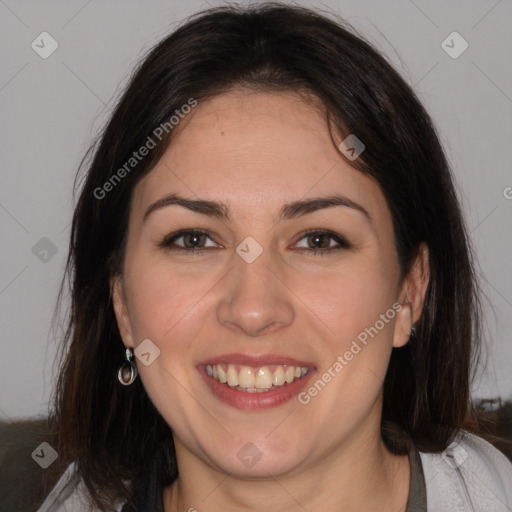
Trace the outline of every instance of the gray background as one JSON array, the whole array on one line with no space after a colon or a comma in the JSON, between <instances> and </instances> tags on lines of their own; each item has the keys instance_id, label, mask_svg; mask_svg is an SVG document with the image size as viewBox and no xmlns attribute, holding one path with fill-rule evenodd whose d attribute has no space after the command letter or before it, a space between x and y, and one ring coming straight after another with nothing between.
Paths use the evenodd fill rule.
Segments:
<instances>
[{"instance_id":1,"label":"gray background","mask_svg":"<svg viewBox=\"0 0 512 512\"><path fill-rule=\"evenodd\" d=\"M1 158L0 197L0 314L1 336L0 379L0 419L46 414L54 377L54 354L62 329L50 330L51 320L65 262L73 200L72 183L81 159L99 128L105 122L136 61L189 13L220 3L199 1L46 1L0 0L0 136ZM415 89L435 120L454 172L479 262L479 273L487 297L485 301L488 353L474 387L474 396L512 398L511 347L512 315L512 188L511 156L512 148L512 80L511 63L512 35L512 0L435 1L407 0L380 1L332 0L323 3L311 1L302 4L330 9L342 15L381 49ZM455 30L470 44L467 50L455 60L447 54L440 44ZM40 57L30 45L45 30L58 42L58 48L47 60ZM460 49L458 41L446 43Z\"/></svg>"}]
</instances>

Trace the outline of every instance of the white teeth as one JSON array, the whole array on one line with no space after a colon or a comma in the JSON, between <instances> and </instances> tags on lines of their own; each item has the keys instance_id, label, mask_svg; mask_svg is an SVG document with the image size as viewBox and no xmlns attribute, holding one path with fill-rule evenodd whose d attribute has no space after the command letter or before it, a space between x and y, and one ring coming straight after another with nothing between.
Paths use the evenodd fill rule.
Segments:
<instances>
[{"instance_id":1,"label":"white teeth","mask_svg":"<svg viewBox=\"0 0 512 512\"><path fill-rule=\"evenodd\" d=\"M284 385L285 381L285 374L284 370L282 366L278 366L274 372L273 375L273 380L272 382L274 386L280 386Z\"/></svg>"},{"instance_id":2,"label":"white teeth","mask_svg":"<svg viewBox=\"0 0 512 512\"><path fill-rule=\"evenodd\" d=\"M256 376L255 383L255 388L260 389L268 389L272 387L272 383L273 379L272 373L268 367L263 367L259 369L259 370Z\"/></svg>"},{"instance_id":3,"label":"white teeth","mask_svg":"<svg viewBox=\"0 0 512 512\"><path fill-rule=\"evenodd\" d=\"M298 367L287 365L276 365L273 371L267 366L257 368L246 366L238 366L231 364L218 364L214 365L206 365L206 371L207 375L222 383L227 385L240 391L251 392L264 392L276 387L283 386L303 377L308 374L310 368L304 367Z\"/></svg>"},{"instance_id":4,"label":"white teeth","mask_svg":"<svg viewBox=\"0 0 512 512\"><path fill-rule=\"evenodd\" d=\"M253 389L255 386L255 377L251 369L251 368L245 366L241 368L239 373L238 384L241 388L248 389Z\"/></svg>"},{"instance_id":5,"label":"white teeth","mask_svg":"<svg viewBox=\"0 0 512 512\"><path fill-rule=\"evenodd\" d=\"M216 366L218 370L218 378L219 382L224 383L228 382L227 381L227 377L226 373L220 365L216 365ZM207 368L209 366L208 364Z\"/></svg>"},{"instance_id":6,"label":"white teeth","mask_svg":"<svg viewBox=\"0 0 512 512\"><path fill-rule=\"evenodd\" d=\"M229 365L227 373L227 383L230 387L234 387L238 386L238 375L235 369L232 365Z\"/></svg>"}]
</instances>

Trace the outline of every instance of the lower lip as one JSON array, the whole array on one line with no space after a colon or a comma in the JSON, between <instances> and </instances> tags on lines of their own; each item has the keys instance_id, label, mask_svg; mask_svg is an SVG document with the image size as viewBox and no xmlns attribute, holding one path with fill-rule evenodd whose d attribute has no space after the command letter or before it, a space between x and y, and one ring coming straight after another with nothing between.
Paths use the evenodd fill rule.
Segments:
<instances>
[{"instance_id":1,"label":"lower lip","mask_svg":"<svg viewBox=\"0 0 512 512\"><path fill-rule=\"evenodd\" d=\"M219 382L207 374L204 365L197 368L212 392L219 400L235 408L246 410L261 410L276 407L287 402L300 393L315 372L312 368L308 374L303 377L288 384L283 385L266 392L245 392L237 390Z\"/></svg>"}]
</instances>

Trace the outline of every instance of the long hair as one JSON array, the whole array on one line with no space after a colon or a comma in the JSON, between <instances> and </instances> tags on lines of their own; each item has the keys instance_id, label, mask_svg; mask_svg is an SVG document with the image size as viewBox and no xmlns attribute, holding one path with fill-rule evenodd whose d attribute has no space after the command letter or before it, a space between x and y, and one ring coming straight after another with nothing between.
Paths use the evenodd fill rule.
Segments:
<instances>
[{"instance_id":1,"label":"long hair","mask_svg":"<svg viewBox=\"0 0 512 512\"><path fill-rule=\"evenodd\" d=\"M467 232L452 180L451 172L431 119L411 89L385 58L343 21L302 7L272 3L256 5L218 7L197 13L149 51L135 71L104 130L81 165L82 184L72 223L67 273L70 284L71 303L52 420L58 439L58 451L63 461L74 461L96 505L106 510L115 497L129 498L158 443L168 440L172 447L172 432L150 400L139 378L131 387L121 387L116 376L125 352L113 311L110 278L121 271L124 254L130 203L135 186L154 166L173 139L169 119L192 99L200 103L236 87L268 92L291 91L312 93L321 103L330 131L344 138L353 133L366 144L365 152L350 165L376 180L391 210L397 252L402 276L406 276L422 240L429 246L430 278L423 311L416 327L416 337L403 348L393 349L385 381L381 431L385 444L395 454L405 454L412 444L424 452L442 452L473 413L470 392L471 374L479 353L481 307ZM159 126L167 126L149 154L135 164L126 165Z\"/></svg>"}]
</instances>

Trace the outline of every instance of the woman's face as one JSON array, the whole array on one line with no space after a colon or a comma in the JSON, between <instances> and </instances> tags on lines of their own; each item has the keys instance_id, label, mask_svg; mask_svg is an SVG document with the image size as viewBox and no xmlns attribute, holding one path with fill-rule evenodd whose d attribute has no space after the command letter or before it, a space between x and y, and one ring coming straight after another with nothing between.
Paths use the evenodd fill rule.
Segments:
<instances>
[{"instance_id":1,"label":"woman's face","mask_svg":"<svg viewBox=\"0 0 512 512\"><path fill-rule=\"evenodd\" d=\"M374 180L351 168L332 144L323 115L292 93L257 93L240 91L227 93L198 105L176 130L173 141L153 171L139 182L133 195L123 276L114 281L114 306L125 346L137 348L137 365L148 396L173 430L178 456L240 476L292 473L329 459L336 451L373 442L379 434L383 382L392 347L406 344L413 320L419 315L416 280L401 281L390 212L382 192ZM174 203L172 197L190 201L189 207ZM184 229L199 231L195 234L176 234Z\"/></svg>"}]
</instances>

